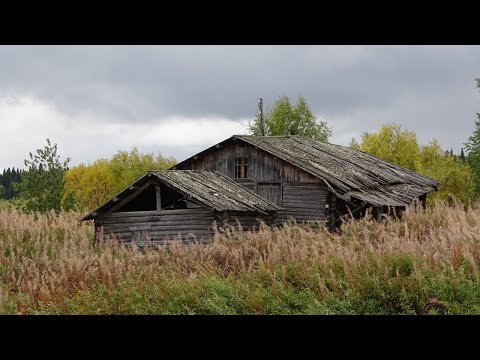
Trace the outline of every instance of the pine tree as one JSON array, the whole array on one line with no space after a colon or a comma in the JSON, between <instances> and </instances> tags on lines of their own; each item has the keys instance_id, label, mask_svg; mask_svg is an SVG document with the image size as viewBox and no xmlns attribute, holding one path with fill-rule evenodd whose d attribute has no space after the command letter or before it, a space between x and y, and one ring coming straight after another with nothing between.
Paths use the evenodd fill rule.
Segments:
<instances>
[{"instance_id":1,"label":"pine tree","mask_svg":"<svg viewBox=\"0 0 480 360\"><path fill-rule=\"evenodd\" d=\"M467 160L472 169L473 175L474 175L475 187L477 195L480 194L480 113L476 113L477 118L475 122L475 128L473 133L465 144L465 149L468 151ZM480 87L480 78L476 79L478 89Z\"/></svg>"},{"instance_id":2,"label":"pine tree","mask_svg":"<svg viewBox=\"0 0 480 360\"><path fill-rule=\"evenodd\" d=\"M465 157L464 153L463 148L461 148L460 158L464 163L465 161Z\"/></svg>"}]
</instances>

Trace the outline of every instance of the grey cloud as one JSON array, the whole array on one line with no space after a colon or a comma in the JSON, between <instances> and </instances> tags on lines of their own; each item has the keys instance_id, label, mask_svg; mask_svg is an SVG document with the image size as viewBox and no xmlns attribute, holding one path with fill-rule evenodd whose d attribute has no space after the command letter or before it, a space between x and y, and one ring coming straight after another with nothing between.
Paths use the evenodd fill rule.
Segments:
<instances>
[{"instance_id":1,"label":"grey cloud","mask_svg":"<svg viewBox=\"0 0 480 360\"><path fill-rule=\"evenodd\" d=\"M55 103L62 112L69 114L84 111L98 113L100 118L122 121L149 121L173 114L192 117L215 115L236 119L255 116L257 97L263 97L267 105L272 104L276 97L284 94L293 97L303 94L315 112L324 115L326 120L336 121L334 129L344 129L358 133L384 122L399 122L415 129L422 138L440 137L446 147L459 147L472 129L476 111L480 111L480 97L474 85L474 78L480 75L480 47L474 46L197 46L1 46L0 51L0 93L29 94Z\"/></svg>"}]
</instances>

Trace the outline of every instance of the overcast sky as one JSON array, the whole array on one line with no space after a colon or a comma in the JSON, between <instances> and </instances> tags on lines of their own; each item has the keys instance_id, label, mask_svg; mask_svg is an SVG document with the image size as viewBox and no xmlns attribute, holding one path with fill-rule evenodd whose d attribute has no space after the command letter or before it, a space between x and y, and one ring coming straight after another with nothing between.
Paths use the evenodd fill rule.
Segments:
<instances>
[{"instance_id":1,"label":"overcast sky","mask_svg":"<svg viewBox=\"0 0 480 360\"><path fill-rule=\"evenodd\" d=\"M71 164L88 163L100 158L109 158L119 149L126 150L135 145L143 152L152 152L175 157L179 161L234 134L247 134L247 123L256 115L258 98L263 96L266 107L271 105L278 96L286 95L293 99L302 94L318 118L326 120L333 129L332 143L347 145L353 136L359 139L364 131L375 131L383 123L396 123L416 132L422 144L436 137L444 148L453 148L456 154L473 130L476 112L480 112L480 94L475 86L475 78L480 76L480 46L239 46L0 46L0 169L14 166L23 168L23 160L29 152L43 146L47 137L58 144L61 157L71 157Z\"/></svg>"}]
</instances>

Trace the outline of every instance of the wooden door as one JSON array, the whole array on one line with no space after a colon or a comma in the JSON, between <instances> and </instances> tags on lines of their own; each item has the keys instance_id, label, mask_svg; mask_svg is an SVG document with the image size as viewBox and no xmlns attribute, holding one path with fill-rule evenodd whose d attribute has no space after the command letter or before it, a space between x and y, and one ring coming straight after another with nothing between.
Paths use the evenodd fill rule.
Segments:
<instances>
[{"instance_id":1,"label":"wooden door","mask_svg":"<svg viewBox=\"0 0 480 360\"><path fill-rule=\"evenodd\" d=\"M257 186L257 194L269 201L280 206L281 206L281 183L277 182L264 182L262 183L258 183Z\"/></svg>"}]
</instances>

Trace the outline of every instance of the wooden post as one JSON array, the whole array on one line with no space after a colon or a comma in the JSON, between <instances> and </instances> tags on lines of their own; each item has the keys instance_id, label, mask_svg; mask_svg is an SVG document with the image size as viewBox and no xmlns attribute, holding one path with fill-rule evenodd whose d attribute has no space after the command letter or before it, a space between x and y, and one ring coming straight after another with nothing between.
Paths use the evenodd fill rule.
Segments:
<instances>
[{"instance_id":1,"label":"wooden post","mask_svg":"<svg viewBox=\"0 0 480 360\"><path fill-rule=\"evenodd\" d=\"M332 234L335 230L335 224L336 204L336 195L331 193L330 195L329 214L329 229Z\"/></svg>"},{"instance_id":2,"label":"wooden post","mask_svg":"<svg viewBox=\"0 0 480 360\"><path fill-rule=\"evenodd\" d=\"M265 136L265 127L263 111L263 99L261 98L259 98L259 111L261 123L261 135L264 136Z\"/></svg>"},{"instance_id":3,"label":"wooden post","mask_svg":"<svg viewBox=\"0 0 480 360\"><path fill-rule=\"evenodd\" d=\"M160 185L157 184L156 187L156 211L159 212L161 211L161 190Z\"/></svg>"}]
</instances>

